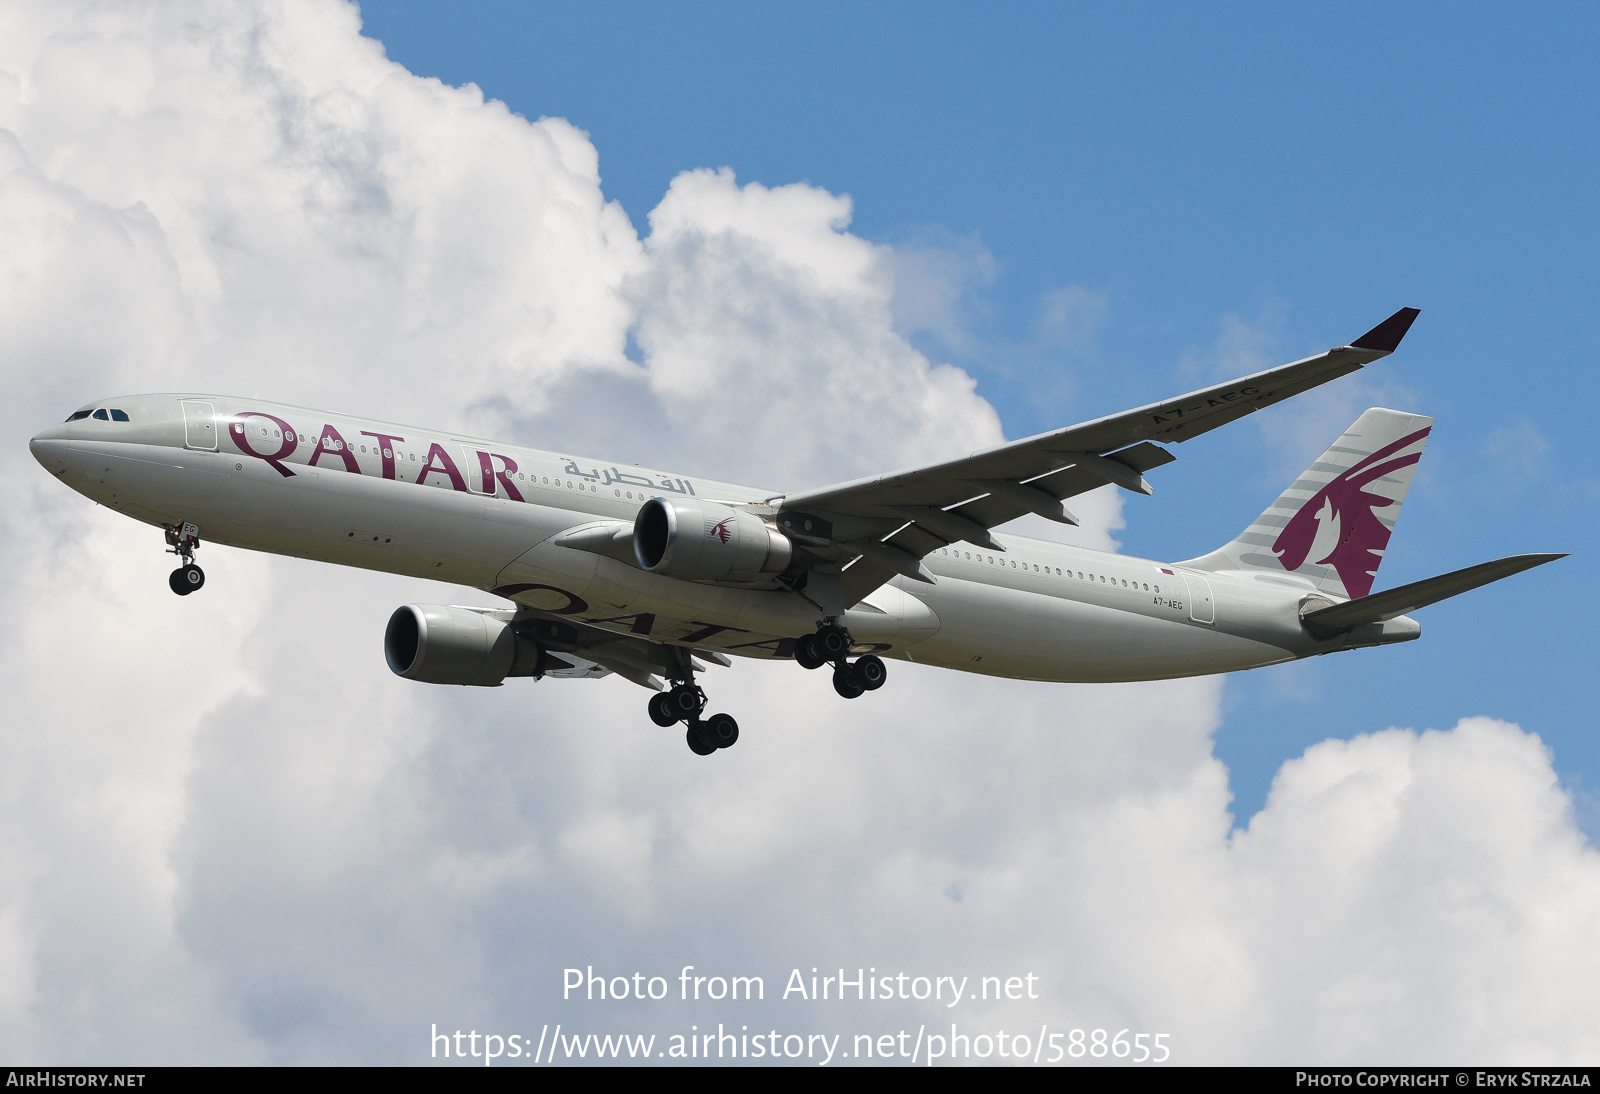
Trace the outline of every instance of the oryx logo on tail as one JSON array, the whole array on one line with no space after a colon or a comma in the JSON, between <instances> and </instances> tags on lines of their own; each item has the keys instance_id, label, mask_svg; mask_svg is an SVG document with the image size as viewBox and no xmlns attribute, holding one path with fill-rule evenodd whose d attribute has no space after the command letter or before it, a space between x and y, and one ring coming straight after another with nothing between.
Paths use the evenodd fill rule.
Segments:
<instances>
[{"instance_id":1,"label":"oryx logo on tail","mask_svg":"<svg viewBox=\"0 0 1600 1094\"><path fill-rule=\"evenodd\" d=\"M1413 476L1434 423L1430 417L1383 408L1370 408L1289 485L1265 511L1231 542L1188 564L1202 571L1254 570L1274 574L1292 573L1326 595L1351 600L1369 595Z\"/></svg>"},{"instance_id":2,"label":"oryx logo on tail","mask_svg":"<svg viewBox=\"0 0 1600 1094\"><path fill-rule=\"evenodd\" d=\"M1286 571L1296 571L1309 560L1316 565L1333 567L1351 598L1366 596L1371 590L1381 558L1392 533L1392 526L1379 519L1376 511L1398 505L1400 499L1365 490L1370 483L1419 462L1421 451L1395 455L1429 436L1430 428L1423 428L1379 449L1336 477L1316 493L1291 517L1271 547Z\"/></svg>"}]
</instances>

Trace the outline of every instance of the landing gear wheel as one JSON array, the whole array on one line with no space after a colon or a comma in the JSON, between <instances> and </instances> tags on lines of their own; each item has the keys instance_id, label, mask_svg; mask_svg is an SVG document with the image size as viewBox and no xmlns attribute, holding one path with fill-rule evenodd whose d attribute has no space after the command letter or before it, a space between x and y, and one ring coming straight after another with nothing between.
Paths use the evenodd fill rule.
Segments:
<instances>
[{"instance_id":1,"label":"landing gear wheel","mask_svg":"<svg viewBox=\"0 0 1600 1094\"><path fill-rule=\"evenodd\" d=\"M794 650L794 658L804 669L811 670L819 668L826 663L827 659L818 648L817 638L816 634L806 634L796 640Z\"/></svg>"},{"instance_id":2,"label":"landing gear wheel","mask_svg":"<svg viewBox=\"0 0 1600 1094\"><path fill-rule=\"evenodd\" d=\"M181 566L169 576L169 586L176 595L187 595L201 588L205 580L203 572L194 562L194 555L200 546L199 527L191 522L184 522L174 525L162 524L169 553L178 556Z\"/></svg>"},{"instance_id":3,"label":"landing gear wheel","mask_svg":"<svg viewBox=\"0 0 1600 1094\"><path fill-rule=\"evenodd\" d=\"M668 694L664 708L671 711L677 719L695 719L705 707L704 698L698 688L681 684L673 688Z\"/></svg>"},{"instance_id":4,"label":"landing gear wheel","mask_svg":"<svg viewBox=\"0 0 1600 1094\"><path fill-rule=\"evenodd\" d=\"M865 690L873 691L882 686L886 679L886 667L880 658L875 655L868 654L861 657L855 662L854 667Z\"/></svg>"},{"instance_id":5,"label":"landing gear wheel","mask_svg":"<svg viewBox=\"0 0 1600 1094\"><path fill-rule=\"evenodd\" d=\"M825 660L835 660L845 657L849 652L851 645L851 638L844 628L830 624L821 628L815 635L816 648L823 654Z\"/></svg>"},{"instance_id":6,"label":"landing gear wheel","mask_svg":"<svg viewBox=\"0 0 1600 1094\"><path fill-rule=\"evenodd\" d=\"M697 719L689 723L686 734L686 741L691 751L700 756L707 756L717 751L718 746L702 734L702 725Z\"/></svg>"},{"instance_id":7,"label":"landing gear wheel","mask_svg":"<svg viewBox=\"0 0 1600 1094\"><path fill-rule=\"evenodd\" d=\"M205 580L203 572L197 564L189 563L173 571L169 577L169 586L176 595L186 595L199 589L203 586Z\"/></svg>"},{"instance_id":8,"label":"landing gear wheel","mask_svg":"<svg viewBox=\"0 0 1600 1094\"><path fill-rule=\"evenodd\" d=\"M702 723L701 730L704 739L719 748L728 748L738 741L739 733L738 725L733 717L724 713L719 713Z\"/></svg>"},{"instance_id":9,"label":"landing gear wheel","mask_svg":"<svg viewBox=\"0 0 1600 1094\"><path fill-rule=\"evenodd\" d=\"M861 674L856 665L846 663L836 668L833 674L833 684L836 691L839 695L847 699L854 699L863 694L866 688L861 678Z\"/></svg>"},{"instance_id":10,"label":"landing gear wheel","mask_svg":"<svg viewBox=\"0 0 1600 1094\"><path fill-rule=\"evenodd\" d=\"M680 719L669 707L670 699L669 693L658 693L649 700L649 714L652 721L657 725L664 728L674 726Z\"/></svg>"}]
</instances>

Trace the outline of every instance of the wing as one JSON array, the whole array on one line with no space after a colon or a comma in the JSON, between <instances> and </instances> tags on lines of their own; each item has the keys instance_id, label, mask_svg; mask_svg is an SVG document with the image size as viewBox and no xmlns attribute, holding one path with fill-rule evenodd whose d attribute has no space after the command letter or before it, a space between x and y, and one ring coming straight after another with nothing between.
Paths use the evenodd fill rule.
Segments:
<instances>
[{"instance_id":1,"label":"wing","mask_svg":"<svg viewBox=\"0 0 1600 1094\"><path fill-rule=\"evenodd\" d=\"M510 623L517 634L533 641L545 651L544 674L555 676L580 676L597 675L585 669L587 662L658 692L664 686L660 677L675 679L686 675L686 669L704 670L709 663L728 668L733 662L718 651L681 647L623 634L521 604L512 612L496 612Z\"/></svg>"},{"instance_id":2,"label":"wing","mask_svg":"<svg viewBox=\"0 0 1600 1094\"><path fill-rule=\"evenodd\" d=\"M1347 346L1172 399L969 454L961 458L772 499L780 527L817 558L821 574L836 565L841 573L839 594L846 608L897 573L919 580L933 580L919 560L928 553L959 539L1003 551L987 530L1031 512L1068 525L1078 523L1063 500L1109 483L1147 495L1152 492L1142 473L1176 459L1160 445L1181 442L1358 369L1393 352L1419 313L1418 309L1403 308Z\"/></svg>"}]
</instances>

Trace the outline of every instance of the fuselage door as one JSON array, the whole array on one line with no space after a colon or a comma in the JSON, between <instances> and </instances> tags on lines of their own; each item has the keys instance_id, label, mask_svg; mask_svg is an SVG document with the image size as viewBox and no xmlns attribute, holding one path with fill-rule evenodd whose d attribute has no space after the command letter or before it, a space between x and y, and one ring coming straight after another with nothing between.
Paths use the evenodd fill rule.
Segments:
<instances>
[{"instance_id":1,"label":"fuselage door","mask_svg":"<svg viewBox=\"0 0 1600 1094\"><path fill-rule=\"evenodd\" d=\"M462 456L462 474L471 493L492 495L496 493L498 484L491 473L486 483L479 450L471 446L458 443L457 447Z\"/></svg>"},{"instance_id":2,"label":"fuselage door","mask_svg":"<svg viewBox=\"0 0 1600 1094\"><path fill-rule=\"evenodd\" d=\"M210 402L190 401L181 401L185 426L185 446L190 449L213 451L218 450L218 442L214 406Z\"/></svg>"},{"instance_id":3,"label":"fuselage door","mask_svg":"<svg viewBox=\"0 0 1600 1094\"><path fill-rule=\"evenodd\" d=\"M1195 573L1184 571L1183 576L1188 588L1190 603L1190 619L1195 622L1210 625L1214 625L1214 608L1212 592L1209 582L1205 577Z\"/></svg>"}]
</instances>

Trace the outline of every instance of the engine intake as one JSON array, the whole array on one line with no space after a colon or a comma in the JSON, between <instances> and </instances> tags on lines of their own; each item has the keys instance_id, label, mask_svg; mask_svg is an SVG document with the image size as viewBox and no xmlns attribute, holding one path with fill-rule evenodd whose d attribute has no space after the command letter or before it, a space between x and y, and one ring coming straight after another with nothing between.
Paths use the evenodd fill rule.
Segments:
<instances>
[{"instance_id":1,"label":"engine intake","mask_svg":"<svg viewBox=\"0 0 1600 1094\"><path fill-rule=\"evenodd\" d=\"M789 566L793 547L786 536L755 514L713 502L682 499L655 498L644 504L636 517L633 539L636 561L643 570L681 579L702 581L749 580L764 574L780 573Z\"/></svg>"},{"instance_id":2,"label":"engine intake","mask_svg":"<svg viewBox=\"0 0 1600 1094\"><path fill-rule=\"evenodd\" d=\"M481 686L499 686L507 676L541 676L545 654L537 644L515 634L507 621L495 615L459 606L407 605L397 608L389 620L384 637L384 653L390 669L403 678L426 683Z\"/></svg>"}]
</instances>

